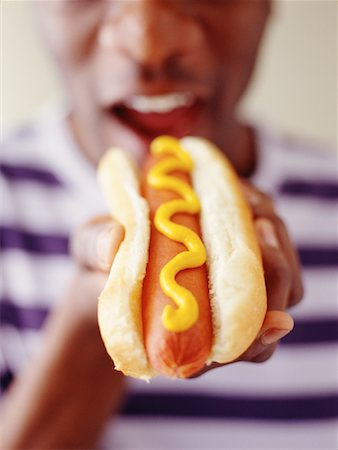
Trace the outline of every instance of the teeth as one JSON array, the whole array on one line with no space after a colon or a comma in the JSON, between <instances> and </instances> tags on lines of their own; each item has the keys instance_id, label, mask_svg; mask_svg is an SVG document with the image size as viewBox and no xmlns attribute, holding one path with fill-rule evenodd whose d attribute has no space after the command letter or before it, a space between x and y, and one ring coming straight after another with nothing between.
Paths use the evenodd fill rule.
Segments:
<instances>
[{"instance_id":1,"label":"teeth","mask_svg":"<svg viewBox=\"0 0 338 450\"><path fill-rule=\"evenodd\" d=\"M171 111L177 108L187 106L191 106L194 101L194 96L189 92L179 92L173 93L160 95L156 96L148 96L136 95L130 98L125 102L126 106L135 110L142 113L166 113Z\"/></svg>"}]
</instances>

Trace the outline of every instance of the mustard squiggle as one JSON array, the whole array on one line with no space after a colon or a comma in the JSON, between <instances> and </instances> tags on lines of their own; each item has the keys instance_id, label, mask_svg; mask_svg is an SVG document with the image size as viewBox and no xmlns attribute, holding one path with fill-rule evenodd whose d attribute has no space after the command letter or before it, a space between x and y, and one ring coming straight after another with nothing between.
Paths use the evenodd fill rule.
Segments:
<instances>
[{"instance_id":1,"label":"mustard squiggle","mask_svg":"<svg viewBox=\"0 0 338 450\"><path fill-rule=\"evenodd\" d=\"M198 304L193 294L188 290L177 283L175 278L178 272L188 268L195 268L204 264L206 260L206 253L204 245L198 235L190 229L182 225L177 224L171 221L171 216L180 212L195 214L200 211L199 201L191 186L185 182L168 174L175 170L190 172L193 168L193 163L189 155L181 146L177 139L169 136L160 136L153 141L150 149L153 155L167 155L148 172L147 182L152 188L161 190L165 189L173 191L183 198L175 199L161 205L155 213L154 222L156 229L170 239L184 244L188 250L178 254L162 268L160 275L160 284L164 293L175 302L178 308L174 308L170 305L166 305L162 313L162 323L167 330L175 332L182 332L187 330L197 321L199 314Z\"/></svg>"}]
</instances>

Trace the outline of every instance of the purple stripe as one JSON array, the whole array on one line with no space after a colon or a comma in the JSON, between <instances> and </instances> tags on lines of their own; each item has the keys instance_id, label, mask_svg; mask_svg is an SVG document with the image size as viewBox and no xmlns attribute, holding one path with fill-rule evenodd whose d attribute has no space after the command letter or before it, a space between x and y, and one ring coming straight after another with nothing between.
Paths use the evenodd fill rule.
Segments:
<instances>
[{"instance_id":1,"label":"purple stripe","mask_svg":"<svg viewBox=\"0 0 338 450\"><path fill-rule=\"evenodd\" d=\"M0 246L3 250L14 249L21 249L28 252L36 254L57 255L68 255L68 236L64 235L35 233L31 232L15 227L10 227L0 226Z\"/></svg>"},{"instance_id":2,"label":"purple stripe","mask_svg":"<svg viewBox=\"0 0 338 450\"><path fill-rule=\"evenodd\" d=\"M290 179L285 181L281 184L279 188L279 192L284 195L295 196L308 197L312 197L321 199L334 200L338 199L338 184L332 180L332 182L323 180L317 181L318 182L310 181L294 180Z\"/></svg>"},{"instance_id":3,"label":"purple stripe","mask_svg":"<svg viewBox=\"0 0 338 450\"><path fill-rule=\"evenodd\" d=\"M121 413L125 416L140 417L169 417L211 419L235 419L279 421L326 419L338 417L338 397L336 393L324 395L299 396L286 398L276 397L265 398L253 397L220 396L187 394L159 393L149 393L147 394L133 394L128 397ZM14 374L8 370L1 373L1 392L6 391L14 379Z\"/></svg>"},{"instance_id":4,"label":"purple stripe","mask_svg":"<svg viewBox=\"0 0 338 450\"><path fill-rule=\"evenodd\" d=\"M6 391L7 390L14 379L14 374L9 370L4 370L0 372L0 390L2 393Z\"/></svg>"},{"instance_id":5,"label":"purple stripe","mask_svg":"<svg viewBox=\"0 0 338 450\"><path fill-rule=\"evenodd\" d=\"M329 247L318 247L304 246L298 247L298 251L303 268L304 267L329 267L338 265L338 248L333 245Z\"/></svg>"},{"instance_id":6,"label":"purple stripe","mask_svg":"<svg viewBox=\"0 0 338 450\"><path fill-rule=\"evenodd\" d=\"M224 419L228 418L262 420L278 420L282 421L324 419L338 417L338 397L336 393L324 395L298 396L287 398L275 397L267 398L251 397L219 396L188 394L156 393L130 395L123 410L123 414L127 416L173 417L188 418Z\"/></svg>"},{"instance_id":7,"label":"purple stripe","mask_svg":"<svg viewBox=\"0 0 338 450\"><path fill-rule=\"evenodd\" d=\"M320 343L338 342L338 319L334 318L321 318L323 319L303 320L296 320L295 329L281 341L283 345L307 344ZM3 325L10 325L20 329L33 329L37 330L41 328L48 314L49 309L45 307L37 307L31 306L24 307L17 304L12 300L8 298L2 298L0 301L0 323Z\"/></svg>"},{"instance_id":8,"label":"purple stripe","mask_svg":"<svg viewBox=\"0 0 338 450\"><path fill-rule=\"evenodd\" d=\"M19 248L33 253L44 254L57 254L68 255L68 243L69 239L67 235L49 234L35 233L24 230L17 227L10 227L0 226L0 248L5 249ZM329 247L312 247L306 246L297 248L298 250L302 265L305 267L321 266L334 266L338 265L338 248L333 246Z\"/></svg>"},{"instance_id":9,"label":"purple stripe","mask_svg":"<svg viewBox=\"0 0 338 450\"><path fill-rule=\"evenodd\" d=\"M42 169L27 165L13 165L4 163L0 163L0 173L6 178L11 181L17 182L26 181L31 181L47 186L53 186L57 187L62 186L61 182L52 172Z\"/></svg>"},{"instance_id":10,"label":"purple stripe","mask_svg":"<svg viewBox=\"0 0 338 450\"><path fill-rule=\"evenodd\" d=\"M338 342L338 318L326 318L328 319L295 320L295 326L292 332L281 340L281 345L308 344L312 344L334 342Z\"/></svg>"},{"instance_id":11,"label":"purple stripe","mask_svg":"<svg viewBox=\"0 0 338 450\"><path fill-rule=\"evenodd\" d=\"M10 325L17 328L22 329L32 329L37 330L42 327L47 316L49 311L48 308L40 307L25 307L17 305L13 303L8 299L0 299L0 325Z\"/></svg>"}]
</instances>

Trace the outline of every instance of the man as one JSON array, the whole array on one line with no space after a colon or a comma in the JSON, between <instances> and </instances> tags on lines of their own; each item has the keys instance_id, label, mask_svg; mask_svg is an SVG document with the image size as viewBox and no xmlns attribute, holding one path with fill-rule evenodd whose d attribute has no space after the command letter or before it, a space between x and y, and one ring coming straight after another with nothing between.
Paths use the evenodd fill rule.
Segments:
<instances>
[{"instance_id":1,"label":"man","mask_svg":"<svg viewBox=\"0 0 338 450\"><path fill-rule=\"evenodd\" d=\"M276 359L278 367L234 364L215 370L198 379L172 383L159 378L148 386L127 380L112 368L112 363L104 351L97 328L96 300L123 235L120 225L103 216L105 207L95 182L95 166L106 148L114 144L126 149L141 163L145 158L149 142L156 135L165 133L177 136L196 134L211 139L227 154L242 177L249 177L273 193L277 190L276 174L263 167L270 158L270 167L286 171L285 158L274 162L265 149L269 147L280 154L279 144L236 120L236 107L250 79L270 8L270 1L213 0L82 1L41 2L37 7L45 39L58 65L70 103L69 114L61 120L45 120L10 137L4 146L2 169L7 197L2 228L5 276L2 304L4 381L8 389L3 408L3 436L5 448L92 448L100 439L109 448L210 448L298 446L304 438L306 448L314 441L310 430L303 439L304 421L297 432L287 425L288 419L313 420L319 417L333 419L335 415L332 390L312 392L316 379L299 395L300 381L287 388L282 381L287 375L288 355ZM271 199L245 182L243 188L252 208L264 262L268 292L269 310L258 338L240 360L255 362L268 360L274 351L277 341L292 329L292 319L284 310L300 301L302 291L297 258L283 223L276 214ZM313 428L321 448L332 438L332 422ZM328 165L317 159L302 168L310 173L315 163L318 172ZM67 248L67 240L72 233L72 254L78 267L75 273ZM121 411L122 415L100 436L104 427ZM261 421L256 427L250 425L252 418ZM323 366L326 373L330 364L325 360ZM291 190L289 182L284 188L286 193ZM268 425L270 420L277 420L277 425ZM331 379L323 376L326 387Z\"/></svg>"}]
</instances>

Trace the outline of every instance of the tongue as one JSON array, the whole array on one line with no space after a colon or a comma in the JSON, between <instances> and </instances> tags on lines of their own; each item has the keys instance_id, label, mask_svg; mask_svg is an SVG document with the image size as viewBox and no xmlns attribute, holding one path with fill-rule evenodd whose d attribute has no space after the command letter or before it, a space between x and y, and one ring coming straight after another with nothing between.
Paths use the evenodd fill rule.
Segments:
<instances>
[{"instance_id":1,"label":"tongue","mask_svg":"<svg viewBox=\"0 0 338 450\"><path fill-rule=\"evenodd\" d=\"M182 107L176 108L170 112L162 113L142 113L130 108L121 105L116 111L120 119L125 122L130 126L137 129L142 132L148 134L155 135L167 133L176 134L185 134L190 130L197 113L197 106Z\"/></svg>"}]
</instances>

